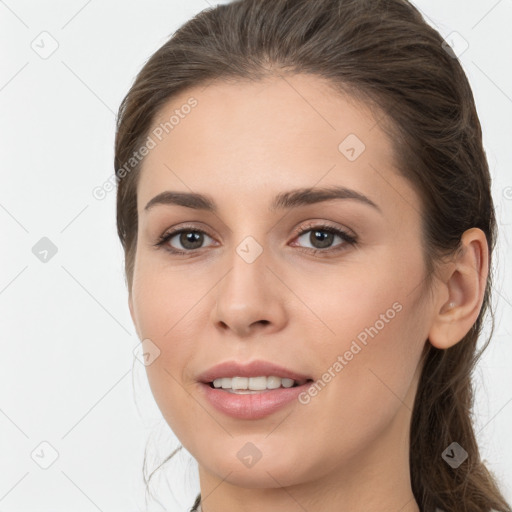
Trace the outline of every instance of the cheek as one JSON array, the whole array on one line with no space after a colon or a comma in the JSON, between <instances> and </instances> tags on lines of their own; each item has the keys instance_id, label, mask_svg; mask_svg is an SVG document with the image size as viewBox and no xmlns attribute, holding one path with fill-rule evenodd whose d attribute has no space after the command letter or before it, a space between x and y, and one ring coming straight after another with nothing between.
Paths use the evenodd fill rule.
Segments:
<instances>
[{"instance_id":1,"label":"cheek","mask_svg":"<svg viewBox=\"0 0 512 512\"><path fill-rule=\"evenodd\" d=\"M347 269L343 267L312 275L297 289L297 293L316 315L307 315L311 320L311 333L315 322L319 336L309 336L308 342L312 345L315 355L313 361L320 359L325 366L329 360L321 356L326 354L331 360L333 354L343 353L350 349L354 340L358 341L362 348L367 346L384 347L390 353L398 349L412 333L410 329L414 322L409 324L407 319L418 314L417 307L424 271L420 253L405 255L395 251L383 251L376 252L364 261Z\"/></svg>"},{"instance_id":2,"label":"cheek","mask_svg":"<svg viewBox=\"0 0 512 512\"><path fill-rule=\"evenodd\" d=\"M132 295L136 321L142 337L165 341L166 345L178 346L173 341L188 339L195 334L192 329L202 308L201 302L204 298L211 285L207 278L206 273L197 273L191 278L184 266L175 267L163 265L161 259L143 255L139 255L134 272L134 279Z\"/></svg>"},{"instance_id":3,"label":"cheek","mask_svg":"<svg viewBox=\"0 0 512 512\"><path fill-rule=\"evenodd\" d=\"M144 255L139 255L132 292L134 313L141 339L149 339L158 347L159 355L150 365L146 366L146 371L153 396L164 417L171 428L178 437L186 441L190 436L190 425L205 423L204 411L190 396L197 391L190 371L198 357L198 342L206 339L204 332L211 321L211 311L214 306L208 293L219 278L207 272L195 272L193 278L184 266L166 266Z\"/></svg>"},{"instance_id":4,"label":"cheek","mask_svg":"<svg viewBox=\"0 0 512 512\"><path fill-rule=\"evenodd\" d=\"M311 417L322 417L335 433L341 425L351 424L360 434L374 432L393 416L401 406L413 380L428 331L422 293L423 266L419 254L412 259L383 258L365 267L364 272L345 274L337 279L325 280L322 297L312 294L307 297L316 307L315 311L329 329L322 329L322 336L309 336L311 342L305 348L305 359L314 362L316 374L320 381L313 392L319 396L310 396Z\"/></svg>"}]
</instances>

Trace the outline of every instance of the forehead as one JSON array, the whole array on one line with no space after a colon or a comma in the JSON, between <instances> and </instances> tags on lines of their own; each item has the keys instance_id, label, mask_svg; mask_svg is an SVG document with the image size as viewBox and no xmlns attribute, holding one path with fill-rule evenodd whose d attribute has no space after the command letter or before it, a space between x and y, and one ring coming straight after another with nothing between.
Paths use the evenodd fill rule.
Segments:
<instances>
[{"instance_id":1,"label":"forehead","mask_svg":"<svg viewBox=\"0 0 512 512\"><path fill-rule=\"evenodd\" d=\"M282 190L300 187L339 185L357 189L375 198L397 195L397 187L408 187L397 173L391 141L381 129L370 105L334 90L324 81L311 75L289 75L256 82L231 82L219 81L185 90L167 102L159 111L148 134L155 144L143 161L138 191L139 212L151 198L166 189L201 192L219 196L219 201L254 201L260 197L262 201ZM412 191L402 190L411 195Z\"/></svg>"}]
</instances>

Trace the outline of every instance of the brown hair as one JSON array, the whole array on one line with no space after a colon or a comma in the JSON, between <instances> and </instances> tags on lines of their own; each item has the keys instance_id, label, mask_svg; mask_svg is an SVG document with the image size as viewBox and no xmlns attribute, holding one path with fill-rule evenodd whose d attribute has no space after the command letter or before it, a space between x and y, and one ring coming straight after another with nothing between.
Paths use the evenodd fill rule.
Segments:
<instances>
[{"instance_id":1,"label":"brown hair","mask_svg":"<svg viewBox=\"0 0 512 512\"><path fill-rule=\"evenodd\" d=\"M481 128L470 86L461 65L438 32L426 23L416 8L404 0L240 0L204 10L181 27L146 63L120 106L115 145L115 167L118 178L117 213L118 233L125 252L125 269L128 287L131 292L137 237L137 180L141 164L134 165L130 172L118 172L143 144L159 109L180 91L218 79L259 80L285 73L308 73L325 80L341 92L346 92L375 106L385 130L391 134L399 172L414 185L422 199L421 210L428 286L439 260L458 251L463 231L473 227L481 228L487 236L490 263L496 237L496 226L488 166L482 143ZM481 460L471 418L473 399L471 376L475 364L490 340L477 353L476 347L484 316L490 305L491 268L480 313L474 325L461 341L449 349L439 350L427 342L421 362L423 366L412 415L410 437L410 468L413 493L422 511L482 512L511 510L499 490L494 478ZM442 459L441 454L454 440L468 452L468 459L455 470Z\"/></svg>"}]
</instances>

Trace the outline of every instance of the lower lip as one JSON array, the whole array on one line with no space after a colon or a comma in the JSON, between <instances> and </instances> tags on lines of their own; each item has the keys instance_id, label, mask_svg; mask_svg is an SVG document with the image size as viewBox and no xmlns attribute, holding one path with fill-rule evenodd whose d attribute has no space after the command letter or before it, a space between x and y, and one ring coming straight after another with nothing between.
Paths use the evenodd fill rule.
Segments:
<instances>
[{"instance_id":1,"label":"lower lip","mask_svg":"<svg viewBox=\"0 0 512 512\"><path fill-rule=\"evenodd\" d=\"M311 385L311 381L299 386L288 388L281 388L273 389L251 394L239 394L223 391L217 388L213 388L208 384L200 383L202 389L205 394L206 398L215 409L229 416L239 419L258 419L269 415L277 411L296 399L304 391Z\"/></svg>"}]
</instances>

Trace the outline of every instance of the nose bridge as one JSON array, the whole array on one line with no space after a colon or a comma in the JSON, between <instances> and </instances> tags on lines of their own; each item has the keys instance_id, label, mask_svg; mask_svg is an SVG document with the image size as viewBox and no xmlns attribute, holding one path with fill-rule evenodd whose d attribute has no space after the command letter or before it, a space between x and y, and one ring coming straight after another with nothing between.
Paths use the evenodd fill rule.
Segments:
<instances>
[{"instance_id":1,"label":"nose bridge","mask_svg":"<svg viewBox=\"0 0 512 512\"><path fill-rule=\"evenodd\" d=\"M261 307L261 302L266 294L265 287L265 275L266 269L265 265L268 261L267 254L263 246L251 235L244 237L240 243L233 248L234 250L230 254L228 263L231 269L223 281L222 285L219 289L219 295L218 299L224 299L224 308L229 308L234 311L237 310L241 311L254 310Z\"/></svg>"},{"instance_id":2,"label":"nose bridge","mask_svg":"<svg viewBox=\"0 0 512 512\"><path fill-rule=\"evenodd\" d=\"M214 312L214 321L218 326L219 322L224 328L228 327L235 331L240 336L245 335L256 326L267 326L267 329L278 328L282 323L284 319L283 301L279 299L279 295L282 291L277 284L271 282L274 278L272 274L268 269L270 251L252 235L246 235L233 249L228 258L228 264L230 269L219 284L216 293L216 305Z\"/></svg>"}]
</instances>

